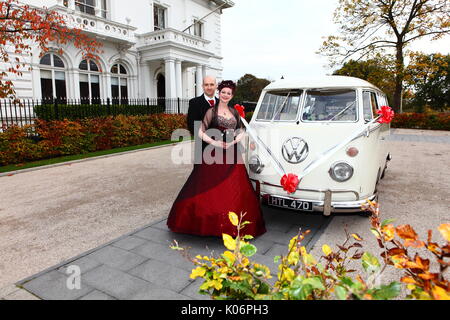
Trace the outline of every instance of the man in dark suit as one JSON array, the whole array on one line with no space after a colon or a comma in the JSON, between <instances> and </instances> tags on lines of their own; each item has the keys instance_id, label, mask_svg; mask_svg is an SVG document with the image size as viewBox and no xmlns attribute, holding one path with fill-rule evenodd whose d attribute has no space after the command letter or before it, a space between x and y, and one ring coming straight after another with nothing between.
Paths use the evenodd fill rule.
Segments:
<instances>
[{"instance_id":1,"label":"man in dark suit","mask_svg":"<svg viewBox=\"0 0 450 320\"><path fill-rule=\"evenodd\" d=\"M201 144L200 139L198 136L198 131L205 116L207 111L211 108L215 106L219 101L215 96L217 88L217 82L215 78L208 76L204 78L202 86L204 94L198 97L194 98L189 101L189 109L187 119L188 124L188 128L191 133L194 137L196 142L195 153L195 164L201 163L201 154L207 145L203 140Z\"/></svg>"}]
</instances>

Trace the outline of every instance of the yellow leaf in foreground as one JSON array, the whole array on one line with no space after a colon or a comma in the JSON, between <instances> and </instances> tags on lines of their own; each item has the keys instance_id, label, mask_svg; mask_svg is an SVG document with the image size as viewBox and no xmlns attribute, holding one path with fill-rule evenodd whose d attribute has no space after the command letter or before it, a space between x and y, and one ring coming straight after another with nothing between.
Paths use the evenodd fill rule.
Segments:
<instances>
[{"instance_id":1,"label":"yellow leaf in foreground","mask_svg":"<svg viewBox=\"0 0 450 320\"><path fill-rule=\"evenodd\" d=\"M234 251L236 248L236 241L230 236L226 234L223 234L223 236L224 246L228 249Z\"/></svg>"},{"instance_id":2,"label":"yellow leaf in foreground","mask_svg":"<svg viewBox=\"0 0 450 320\"><path fill-rule=\"evenodd\" d=\"M199 268L194 269L191 274L190 277L191 279L195 279L199 277L203 277L206 273L206 269L202 267L197 267Z\"/></svg>"},{"instance_id":3,"label":"yellow leaf in foreground","mask_svg":"<svg viewBox=\"0 0 450 320\"><path fill-rule=\"evenodd\" d=\"M332 254L332 250L328 245L324 245L322 248L323 253L327 256L330 256L328 255Z\"/></svg>"},{"instance_id":4,"label":"yellow leaf in foreground","mask_svg":"<svg viewBox=\"0 0 450 320\"><path fill-rule=\"evenodd\" d=\"M433 296L435 300L450 300L450 296L449 293L446 292L446 290L438 286L434 286L432 290Z\"/></svg>"},{"instance_id":5,"label":"yellow leaf in foreground","mask_svg":"<svg viewBox=\"0 0 450 320\"><path fill-rule=\"evenodd\" d=\"M235 264L234 263L236 259L235 255L233 255L235 254L229 251L227 251L223 253L223 256L227 258L230 262L231 264Z\"/></svg>"},{"instance_id":6,"label":"yellow leaf in foreground","mask_svg":"<svg viewBox=\"0 0 450 320\"><path fill-rule=\"evenodd\" d=\"M236 213L232 212L229 212L229 219L231 223L235 226L238 226L239 222L239 219Z\"/></svg>"},{"instance_id":7,"label":"yellow leaf in foreground","mask_svg":"<svg viewBox=\"0 0 450 320\"><path fill-rule=\"evenodd\" d=\"M356 240L359 241L363 241L363 240L359 235L355 233L355 234L350 235Z\"/></svg>"},{"instance_id":8,"label":"yellow leaf in foreground","mask_svg":"<svg viewBox=\"0 0 450 320\"><path fill-rule=\"evenodd\" d=\"M450 242L450 224L442 224L438 229L446 241Z\"/></svg>"}]
</instances>

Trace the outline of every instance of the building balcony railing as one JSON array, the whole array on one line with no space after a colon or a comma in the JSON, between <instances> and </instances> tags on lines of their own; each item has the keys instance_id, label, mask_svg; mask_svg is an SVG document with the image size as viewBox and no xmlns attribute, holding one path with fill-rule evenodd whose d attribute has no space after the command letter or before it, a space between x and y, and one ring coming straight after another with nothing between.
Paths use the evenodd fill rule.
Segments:
<instances>
[{"instance_id":1,"label":"building balcony railing","mask_svg":"<svg viewBox=\"0 0 450 320\"><path fill-rule=\"evenodd\" d=\"M137 28L131 26L105 19L101 16L94 15L58 5L50 8L63 15L67 15L69 19L68 24L69 26L82 29L86 32L105 38L109 41L126 43L131 45L135 43L135 35L134 33Z\"/></svg>"},{"instance_id":2,"label":"building balcony railing","mask_svg":"<svg viewBox=\"0 0 450 320\"><path fill-rule=\"evenodd\" d=\"M136 35L137 39L137 47L140 48L150 46L165 44L176 44L186 46L190 48L196 49L204 51L210 51L209 48L211 41L206 40L196 36L188 34L172 28L167 28L162 30L152 32L140 35Z\"/></svg>"}]
</instances>

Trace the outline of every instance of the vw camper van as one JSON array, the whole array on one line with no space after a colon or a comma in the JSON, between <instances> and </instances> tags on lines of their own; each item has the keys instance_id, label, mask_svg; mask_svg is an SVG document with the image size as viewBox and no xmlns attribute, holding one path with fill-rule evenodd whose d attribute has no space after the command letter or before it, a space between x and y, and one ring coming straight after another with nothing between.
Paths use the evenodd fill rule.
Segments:
<instances>
[{"instance_id":1,"label":"vw camper van","mask_svg":"<svg viewBox=\"0 0 450 320\"><path fill-rule=\"evenodd\" d=\"M390 125L374 122L381 107L389 105L386 96L380 89L368 82L357 78L341 76L328 76L317 79L291 81L287 79L274 82L267 86L262 93L250 124L251 129L270 152L263 151L261 145L251 137L248 139L247 168L254 187L261 196L262 201L270 206L302 211L318 211L328 216L332 213L347 212L362 212L361 206L368 200L377 200L377 185L384 175L390 156L386 141L390 133ZM361 133L354 137L351 142L335 152L302 179L294 193L288 194L281 185L280 176L270 158L270 154L282 165L286 172L300 176L312 163L319 160L322 155L362 129Z\"/></svg>"}]
</instances>

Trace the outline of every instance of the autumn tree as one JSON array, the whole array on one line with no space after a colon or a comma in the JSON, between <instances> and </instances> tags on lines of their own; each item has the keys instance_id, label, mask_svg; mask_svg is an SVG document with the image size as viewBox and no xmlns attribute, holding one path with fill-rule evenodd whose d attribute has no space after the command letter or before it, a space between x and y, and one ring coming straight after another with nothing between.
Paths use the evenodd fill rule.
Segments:
<instances>
[{"instance_id":1,"label":"autumn tree","mask_svg":"<svg viewBox=\"0 0 450 320\"><path fill-rule=\"evenodd\" d=\"M339 34L328 36L318 52L329 57L331 64L335 66L351 59L357 60L370 58L375 54L383 53L393 50L395 57L395 87L392 107L398 112L400 108L404 77L404 67L405 51L408 46L416 40L427 37L431 40L436 40L450 33L450 1L446 0L340 0L334 15L334 21L339 27Z\"/></svg>"},{"instance_id":2,"label":"autumn tree","mask_svg":"<svg viewBox=\"0 0 450 320\"><path fill-rule=\"evenodd\" d=\"M394 73L395 65L393 57L387 55L381 56L372 59L356 61L352 59L344 63L342 67L334 71L333 75L349 76L359 78L368 81L379 88L387 94L389 102L393 101L394 90L395 86L395 78Z\"/></svg>"},{"instance_id":3,"label":"autumn tree","mask_svg":"<svg viewBox=\"0 0 450 320\"><path fill-rule=\"evenodd\" d=\"M412 52L410 55L410 62L405 72L405 82L407 86L411 88L414 93L414 97L412 100L413 105L422 109L426 106L438 111L442 111L449 110L450 106L450 55L443 55L438 53L430 54L426 54L419 52Z\"/></svg>"},{"instance_id":4,"label":"autumn tree","mask_svg":"<svg viewBox=\"0 0 450 320\"><path fill-rule=\"evenodd\" d=\"M101 51L101 44L94 39L87 36L81 28L74 27L71 18L46 8L39 8L26 5L20 3L16 0L0 0L0 61L6 63L7 66L5 70L0 70L0 98L8 97L15 98L15 92L13 82L7 79L8 74L22 75L22 68L27 68L27 58L31 57L33 48L39 46L42 56L48 51L50 45L58 47L61 54L62 48L71 43L76 47L82 50L85 59L94 59Z\"/></svg>"},{"instance_id":5,"label":"autumn tree","mask_svg":"<svg viewBox=\"0 0 450 320\"><path fill-rule=\"evenodd\" d=\"M237 88L234 99L238 102L248 101L255 102L259 100L260 95L262 91L270 82L269 80L265 79L258 78L251 74L246 74L240 78L237 83Z\"/></svg>"}]
</instances>

